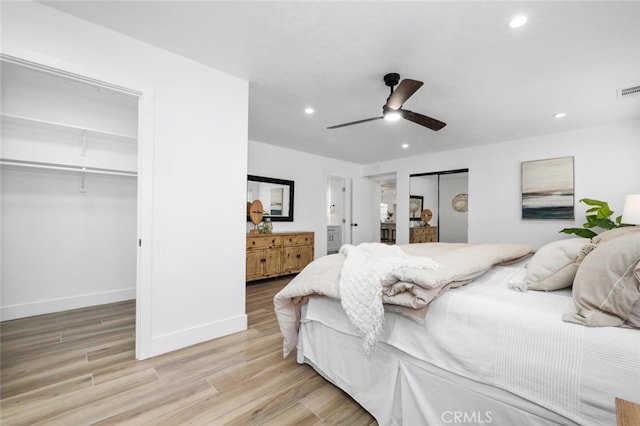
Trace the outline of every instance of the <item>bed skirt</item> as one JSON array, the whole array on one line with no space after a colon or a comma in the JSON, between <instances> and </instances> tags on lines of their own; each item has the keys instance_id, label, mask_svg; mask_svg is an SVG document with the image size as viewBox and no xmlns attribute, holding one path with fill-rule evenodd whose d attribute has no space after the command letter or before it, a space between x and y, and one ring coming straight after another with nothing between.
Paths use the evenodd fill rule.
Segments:
<instances>
[{"instance_id":1,"label":"bed skirt","mask_svg":"<svg viewBox=\"0 0 640 426\"><path fill-rule=\"evenodd\" d=\"M374 416L380 425L507 425L576 425L577 423L504 390L465 378L410 356L380 341L373 352L368 356L363 353L361 339L338 331L320 322L303 320L300 327L297 351L297 361L311 366L326 379L342 389Z\"/></svg>"}]
</instances>

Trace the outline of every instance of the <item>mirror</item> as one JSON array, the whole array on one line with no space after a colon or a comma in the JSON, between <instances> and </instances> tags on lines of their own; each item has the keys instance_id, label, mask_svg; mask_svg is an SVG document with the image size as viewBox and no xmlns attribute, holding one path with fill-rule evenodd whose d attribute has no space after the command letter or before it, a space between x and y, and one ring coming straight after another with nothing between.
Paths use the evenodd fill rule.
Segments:
<instances>
[{"instance_id":1,"label":"mirror","mask_svg":"<svg viewBox=\"0 0 640 426\"><path fill-rule=\"evenodd\" d=\"M431 172L410 175L410 189L411 197L418 196L423 197L424 207L432 211L432 217L428 222L430 226L437 228L437 238L438 242L457 243L468 243L468 216L466 200L468 200L469 180L469 173L467 168L447 171Z\"/></svg>"},{"instance_id":2,"label":"mirror","mask_svg":"<svg viewBox=\"0 0 640 426\"><path fill-rule=\"evenodd\" d=\"M264 209L263 217L268 218L272 221L293 221L294 181L257 176L252 175L248 175L247 190L247 205L255 200L260 200ZM247 220L249 220L249 212L247 212Z\"/></svg>"}]
</instances>

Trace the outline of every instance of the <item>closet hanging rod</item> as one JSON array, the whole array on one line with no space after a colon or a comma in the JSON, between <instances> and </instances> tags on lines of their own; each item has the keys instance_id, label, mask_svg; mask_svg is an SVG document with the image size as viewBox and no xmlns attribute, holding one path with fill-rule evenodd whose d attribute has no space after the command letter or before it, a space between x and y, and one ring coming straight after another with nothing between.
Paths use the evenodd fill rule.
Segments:
<instances>
[{"instance_id":1,"label":"closet hanging rod","mask_svg":"<svg viewBox=\"0 0 640 426\"><path fill-rule=\"evenodd\" d=\"M39 169L52 170L68 171L86 173L107 175L111 175L133 177L137 177L137 172L124 171L120 170L78 166L49 163L42 163L27 161L4 159L0 159L0 165L4 165Z\"/></svg>"},{"instance_id":2,"label":"closet hanging rod","mask_svg":"<svg viewBox=\"0 0 640 426\"><path fill-rule=\"evenodd\" d=\"M1 116L11 119L35 123L43 124L52 126L65 128L75 130L84 130L93 133L105 135L118 137L135 141L137 141L137 137L129 135L118 133L95 129L87 128L79 126L69 124L46 120L10 114L2 113Z\"/></svg>"}]
</instances>

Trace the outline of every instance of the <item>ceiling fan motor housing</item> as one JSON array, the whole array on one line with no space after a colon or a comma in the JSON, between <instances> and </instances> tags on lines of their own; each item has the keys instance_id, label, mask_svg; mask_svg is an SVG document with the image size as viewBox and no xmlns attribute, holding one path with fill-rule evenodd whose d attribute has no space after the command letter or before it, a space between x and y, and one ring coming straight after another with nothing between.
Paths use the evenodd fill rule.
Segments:
<instances>
[{"instance_id":1,"label":"ceiling fan motor housing","mask_svg":"<svg viewBox=\"0 0 640 426\"><path fill-rule=\"evenodd\" d=\"M399 82L401 76L397 73L389 73L384 76L384 81L387 86L392 87L396 86Z\"/></svg>"}]
</instances>

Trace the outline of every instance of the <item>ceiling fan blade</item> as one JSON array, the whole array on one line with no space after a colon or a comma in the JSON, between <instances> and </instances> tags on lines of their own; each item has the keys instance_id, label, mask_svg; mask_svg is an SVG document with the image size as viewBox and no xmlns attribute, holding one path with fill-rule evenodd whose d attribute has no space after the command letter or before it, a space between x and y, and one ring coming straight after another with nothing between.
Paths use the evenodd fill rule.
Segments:
<instances>
[{"instance_id":1,"label":"ceiling fan blade","mask_svg":"<svg viewBox=\"0 0 640 426\"><path fill-rule=\"evenodd\" d=\"M446 123L430 117L417 113L407 110L401 109L402 114L403 118L428 128L432 130L437 131L441 129L446 126Z\"/></svg>"},{"instance_id":2,"label":"ceiling fan blade","mask_svg":"<svg viewBox=\"0 0 640 426\"><path fill-rule=\"evenodd\" d=\"M348 126L362 123L381 119L384 118L382 116L378 117L377 117L365 119L347 123L327 127L327 129L333 129Z\"/></svg>"},{"instance_id":3,"label":"ceiling fan blade","mask_svg":"<svg viewBox=\"0 0 640 426\"><path fill-rule=\"evenodd\" d=\"M397 87L389 97L385 106L392 109L399 109L423 84L423 82L415 80L409 79L404 79Z\"/></svg>"}]
</instances>

